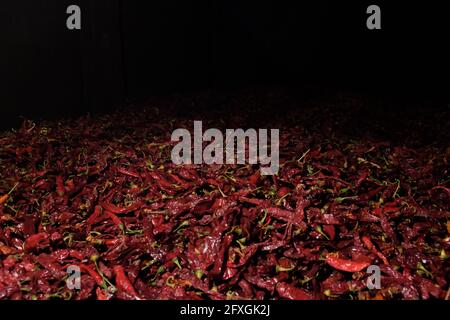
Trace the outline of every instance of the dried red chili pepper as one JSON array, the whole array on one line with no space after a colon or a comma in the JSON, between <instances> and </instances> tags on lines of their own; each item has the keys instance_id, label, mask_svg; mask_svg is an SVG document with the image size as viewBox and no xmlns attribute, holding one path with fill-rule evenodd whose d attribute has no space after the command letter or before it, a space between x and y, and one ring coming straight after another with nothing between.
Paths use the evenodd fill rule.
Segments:
<instances>
[{"instance_id":1,"label":"dried red chili pepper","mask_svg":"<svg viewBox=\"0 0 450 320\"><path fill-rule=\"evenodd\" d=\"M98 286L103 287L105 287L105 283L103 277L94 270L95 269L85 264L79 264L79 267L86 272L94 279Z\"/></svg>"},{"instance_id":2,"label":"dried red chili pepper","mask_svg":"<svg viewBox=\"0 0 450 320\"><path fill-rule=\"evenodd\" d=\"M97 207L96 205L93 213L92 213L86 221L89 225L93 224L100 216L102 213L102 207L97 205Z\"/></svg>"},{"instance_id":3,"label":"dried red chili pepper","mask_svg":"<svg viewBox=\"0 0 450 320\"><path fill-rule=\"evenodd\" d=\"M127 276L123 267L118 265L113 267L114 272L116 275L116 284L118 288L122 290L136 299L139 299L138 295L132 284Z\"/></svg>"},{"instance_id":4,"label":"dried red chili pepper","mask_svg":"<svg viewBox=\"0 0 450 320\"><path fill-rule=\"evenodd\" d=\"M325 261L328 264L334 268L338 270L344 271L347 272L359 272L367 268L370 264L370 262L364 261L355 261L339 258L339 254L331 253L333 254L328 254Z\"/></svg>"},{"instance_id":5,"label":"dried red chili pepper","mask_svg":"<svg viewBox=\"0 0 450 320\"><path fill-rule=\"evenodd\" d=\"M123 229L124 225L121 219L114 214L114 213L107 211L105 211L105 213L114 223L117 226L121 229Z\"/></svg>"},{"instance_id":6,"label":"dried red chili pepper","mask_svg":"<svg viewBox=\"0 0 450 320\"><path fill-rule=\"evenodd\" d=\"M389 265L389 263L386 257L380 252L375 248L374 244L373 244L368 236L363 236L361 239L366 247L375 254L382 260L384 264Z\"/></svg>"},{"instance_id":7,"label":"dried red chili pepper","mask_svg":"<svg viewBox=\"0 0 450 320\"><path fill-rule=\"evenodd\" d=\"M293 212L274 207L270 207L266 209L269 214L274 218L279 219L286 222L291 223L296 226L298 227L302 227L302 229L305 225L305 224L302 220L303 217L301 215L297 215Z\"/></svg>"},{"instance_id":8,"label":"dried red chili pepper","mask_svg":"<svg viewBox=\"0 0 450 320\"><path fill-rule=\"evenodd\" d=\"M302 289L295 287L292 285L285 283L278 283L276 287L277 293L279 294L281 298L293 300L313 300L314 296L310 293Z\"/></svg>"},{"instance_id":9,"label":"dried red chili pepper","mask_svg":"<svg viewBox=\"0 0 450 320\"><path fill-rule=\"evenodd\" d=\"M141 178L140 174L136 172L126 169L122 168L118 168L117 171L122 174L130 176L136 178Z\"/></svg>"},{"instance_id":10,"label":"dried red chili pepper","mask_svg":"<svg viewBox=\"0 0 450 320\"><path fill-rule=\"evenodd\" d=\"M115 214L123 214L134 211L142 207L142 202L137 202L127 207L119 207L110 203L102 202L100 202L101 206L106 210Z\"/></svg>"},{"instance_id":11,"label":"dried red chili pepper","mask_svg":"<svg viewBox=\"0 0 450 320\"><path fill-rule=\"evenodd\" d=\"M154 171L153 171L148 174L163 188L172 189L173 187L173 183L170 182L166 179L160 174Z\"/></svg>"},{"instance_id":12,"label":"dried red chili pepper","mask_svg":"<svg viewBox=\"0 0 450 320\"><path fill-rule=\"evenodd\" d=\"M335 228L333 225L327 225L323 226L323 229L325 233L329 236L330 240L334 240L336 235Z\"/></svg>"},{"instance_id":13,"label":"dried red chili pepper","mask_svg":"<svg viewBox=\"0 0 450 320\"><path fill-rule=\"evenodd\" d=\"M40 243L45 240L48 239L49 235L46 233L40 233L29 236L24 243L25 250L32 250L39 246Z\"/></svg>"},{"instance_id":14,"label":"dried red chili pepper","mask_svg":"<svg viewBox=\"0 0 450 320\"><path fill-rule=\"evenodd\" d=\"M73 249L69 251L69 255L72 257L77 259L81 261L82 260L83 260L85 256L80 251L74 250Z\"/></svg>"}]
</instances>

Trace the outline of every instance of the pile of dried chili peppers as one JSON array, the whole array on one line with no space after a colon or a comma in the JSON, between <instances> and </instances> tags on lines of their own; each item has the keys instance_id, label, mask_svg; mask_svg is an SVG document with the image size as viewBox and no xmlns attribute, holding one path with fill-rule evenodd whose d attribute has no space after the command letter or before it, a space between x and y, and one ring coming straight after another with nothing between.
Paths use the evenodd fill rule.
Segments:
<instances>
[{"instance_id":1,"label":"pile of dried chili peppers","mask_svg":"<svg viewBox=\"0 0 450 320\"><path fill-rule=\"evenodd\" d=\"M170 135L174 129L181 127L191 128L193 119L182 118L153 107L101 116L87 116L69 121L36 123L26 120L20 128L0 134L0 299L382 299L449 299L450 273L450 150L444 138L432 144L414 143L417 136L411 131L405 133L405 139L395 140L371 131L352 136L342 133L350 127L345 121L358 103L350 99L346 108L320 106L289 113L289 122L273 116L265 127L280 128L281 169L278 175L261 177L257 165L200 165L178 166L172 164ZM379 266L381 273L381 289L370 289L366 286L369 265ZM68 289L68 266L79 266L81 273L81 289ZM422 124L428 128L448 128L449 110ZM233 115L226 126L240 125ZM210 127L223 125L215 119ZM392 131L401 130L400 123Z\"/></svg>"}]
</instances>

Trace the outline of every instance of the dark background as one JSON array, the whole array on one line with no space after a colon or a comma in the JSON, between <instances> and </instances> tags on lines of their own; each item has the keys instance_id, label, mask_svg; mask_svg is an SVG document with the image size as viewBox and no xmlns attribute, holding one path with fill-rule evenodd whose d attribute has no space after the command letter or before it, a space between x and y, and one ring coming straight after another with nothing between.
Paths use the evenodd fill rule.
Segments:
<instances>
[{"instance_id":1,"label":"dark background","mask_svg":"<svg viewBox=\"0 0 450 320\"><path fill-rule=\"evenodd\" d=\"M419 99L447 101L449 93L449 12L442 1L299 1L295 2L251 0L153 0L2 0L0 6L0 127L10 127L16 125L22 117L52 118L91 112L102 112L133 102L142 102L152 95L205 89L280 86L295 88L313 88L325 91L352 90L379 97L397 96L404 101L415 101ZM82 31L71 31L66 28L66 8L71 4L78 4L82 10ZM366 25L366 8L371 4L380 5L382 12L382 30L367 30Z\"/></svg>"}]
</instances>

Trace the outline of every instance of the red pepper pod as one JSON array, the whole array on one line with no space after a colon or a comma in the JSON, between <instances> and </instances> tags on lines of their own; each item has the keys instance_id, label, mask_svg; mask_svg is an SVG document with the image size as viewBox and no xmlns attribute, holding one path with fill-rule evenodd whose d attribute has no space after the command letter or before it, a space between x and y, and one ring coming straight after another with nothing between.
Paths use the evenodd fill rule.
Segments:
<instances>
[{"instance_id":1,"label":"red pepper pod","mask_svg":"<svg viewBox=\"0 0 450 320\"><path fill-rule=\"evenodd\" d=\"M138 300L139 299L138 295L129 279L126 274L124 269L123 266L117 265L118 266L114 266L113 270L116 275L116 284L119 289L132 296L136 299Z\"/></svg>"},{"instance_id":2,"label":"red pepper pod","mask_svg":"<svg viewBox=\"0 0 450 320\"><path fill-rule=\"evenodd\" d=\"M389 263L386 257L382 253L377 250L375 246L372 242L368 236L363 236L362 239L363 242L366 247L372 252L376 255L382 260L384 264L389 265Z\"/></svg>"},{"instance_id":3,"label":"red pepper pod","mask_svg":"<svg viewBox=\"0 0 450 320\"><path fill-rule=\"evenodd\" d=\"M142 206L142 203L141 202L137 202L127 207L119 207L113 204L104 202L100 202L100 205L106 210L111 212L115 214L123 214L128 213L134 211L138 209Z\"/></svg>"},{"instance_id":4,"label":"red pepper pod","mask_svg":"<svg viewBox=\"0 0 450 320\"><path fill-rule=\"evenodd\" d=\"M326 257L326 258L325 262L329 265L338 270L348 272L352 272L352 273L361 271L367 268L370 264L370 262L364 261L356 261L344 259L338 257L338 254L332 253Z\"/></svg>"},{"instance_id":5,"label":"red pepper pod","mask_svg":"<svg viewBox=\"0 0 450 320\"><path fill-rule=\"evenodd\" d=\"M37 234L31 235L31 236L27 238L24 244L24 248L27 250L32 250L38 246L42 241L48 239L49 235L46 233L39 233Z\"/></svg>"},{"instance_id":6,"label":"red pepper pod","mask_svg":"<svg viewBox=\"0 0 450 320\"><path fill-rule=\"evenodd\" d=\"M96 206L92 215L90 215L88 219L86 221L89 225L93 224L96 220L102 213L102 207L100 206Z\"/></svg>"},{"instance_id":7,"label":"red pepper pod","mask_svg":"<svg viewBox=\"0 0 450 320\"><path fill-rule=\"evenodd\" d=\"M79 264L80 268L84 270L86 272L94 279L97 284L98 285L102 287L105 285L104 281L101 275L97 273L94 269L89 266L84 264Z\"/></svg>"},{"instance_id":8,"label":"red pepper pod","mask_svg":"<svg viewBox=\"0 0 450 320\"><path fill-rule=\"evenodd\" d=\"M108 211L105 211L105 213L113 222L117 227L121 227L122 226L123 228L123 223L120 218L113 213Z\"/></svg>"},{"instance_id":9,"label":"red pepper pod","mask_svg":"<svg viewBox=\"0 0 450 320\"><path fill-rule=\"evenodd\" d=\"M281 298L285 299L294 300L312 300L314 299L314 295L302 289L296 287L290 284L284 282L282 283L277 284L276 288L277 292Z\"/></svg>"},{"instance_id":10,"label":"red pepper pod","mask_svg":"<svg viewBox=\"0 0 450 320\"><path fill-rule=\"evenodd\" d=\"M84 255L79 251L71 249L69 252L70 257L80 260L80 261L84 259Z\"/></svg>"},{"instance_id":11,"label":"red pepper pod","mask_svg":"<svg viewBox=\"0 0 450 320\"><path fill-rule=\"evenodd\" d=\"M136 178L141 178L140 174L134 171L125 169L126 168L118 168L117 171L118 172L122 174Z\"/></svg>"}]
</instances>

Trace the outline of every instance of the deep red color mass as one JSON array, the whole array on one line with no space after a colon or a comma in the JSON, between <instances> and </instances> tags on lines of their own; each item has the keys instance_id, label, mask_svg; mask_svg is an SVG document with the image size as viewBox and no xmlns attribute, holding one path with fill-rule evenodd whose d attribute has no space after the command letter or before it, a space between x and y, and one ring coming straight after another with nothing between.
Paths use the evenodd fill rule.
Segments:
<instances>
[{"instance_id":1,"label":"deep red color mass","mask_svg":"<svg viewBox=\"0 0 450 320\"><path fill-rule=\"evenodd\" d=\"M0 135L0 299L367 299L448 299L450 279L449 195L449 151L444 139L432 144L423 144L411 128L427 133L448 118L448 112L411 126L396 123L395 133L404 125L406 133L401 141L374 134L346 135L336 129L351 126L344 121L356 110L357 101L351 100L346 114L341 107L306 110L289 114L289 122L274 116L269 125L280 130L281 169L277 176L260 177L257 166L203 165L175 166L170 161L170 133L178 127L192 128L192 120L151 108L56 123L33 123L27 120L19 130L6 132ZM371 264L381 267L381 290L368 290L366 268ZM71 265L80 266L82 290L71 290L66 287L67 269ZM227 125L241 126L240 118L247 114L242 109L236 120L233 116ZM211 121L210 127L220 126L220 121Z\"/></svg>"}]
</instances>

